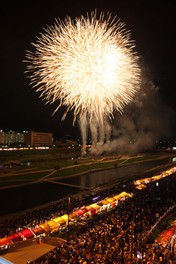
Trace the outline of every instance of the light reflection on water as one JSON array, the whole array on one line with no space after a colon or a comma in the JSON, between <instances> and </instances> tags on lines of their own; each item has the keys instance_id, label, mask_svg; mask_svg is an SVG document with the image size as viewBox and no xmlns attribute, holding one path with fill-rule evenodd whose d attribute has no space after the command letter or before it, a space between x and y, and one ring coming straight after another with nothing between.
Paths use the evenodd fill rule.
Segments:
<instances>
[{"instance_id":1,"label":"light reflection on water","mask_svg":"<svg viewBox=\"0 0 176 264\"><path fill-rule=\"evenodd\" d=\"M16 212L24 210L37 206L52 202L60 199L66 196L75 194L81 191L77 188L76 188L54 184L44 183L39 183L41 184L30 185L13 189L1 190L0 193L0 216L2 216ZM155 161L130 165L122 167L119 167L107 170L87 173L76 177L72 177L62 180L63 183L67 183L72 184L83 187L89 188L93 188L98 186L101 184L105 184L111 181L113 181L120 177L126 177L129 175L141 172L142 173L146 170L150 169L156 166L168 163L168 160L157 160Z\"/></svg>"},{"instance_id":2,"label":"light reflection on water","mask_svg":"<svg viewBox=\"0 0 176 264\"><path fill-rule=\"evenodd\" d=\"M126 166L122 167L119 167L102 171L92 172L82 175L65 179L58 181L64 183L77 185L86 188L94 188L100 185L108 183L117 180L121 178L127 177L131 175L133 175L137 173L144 173L144 171L148 170L156 166L161 165L166 163L166 160L155 160L157 161L152 161L144 163L140 163Z\"/></svg>"}]
</instances>

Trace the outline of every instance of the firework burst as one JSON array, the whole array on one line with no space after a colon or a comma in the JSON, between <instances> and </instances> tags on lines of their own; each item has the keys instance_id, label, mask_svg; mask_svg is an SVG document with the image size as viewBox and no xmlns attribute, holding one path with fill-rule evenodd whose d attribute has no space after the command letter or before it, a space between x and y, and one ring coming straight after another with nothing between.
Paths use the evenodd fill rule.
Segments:
<instances>
[{"instance_id":1,"label":"firework burst","mask_svg":"<svg viewBox=\"0 0 176 264\"><path fill-rule=\"evenodd\" d=\"M140 79L140 69L138 65L138 56L134 50L135 44L131 39L130 32L125 30L125 25L120 20L112 19L111 14L104 15L102 12L98 18L96 12L93 12L85 17L82 16L74 20L68 17L63 21L57 19L53 26L46 28L44 32L37 38L36 43L32 43L35 49L34 52L27 51L26 55L27 69L33 87L39 92L41 97L48 103L58 102L57 110L62 106L66 106L66 111L63 117L63 120L69 111L73 111L74 115L73 122L77 119L84 120L80 122L88 124L95 124L100 127L104 126L105 120L112 119L114 111L123 112L124 106L134 99L133 97L139 87Z\"/></svg>"}]
</instances>

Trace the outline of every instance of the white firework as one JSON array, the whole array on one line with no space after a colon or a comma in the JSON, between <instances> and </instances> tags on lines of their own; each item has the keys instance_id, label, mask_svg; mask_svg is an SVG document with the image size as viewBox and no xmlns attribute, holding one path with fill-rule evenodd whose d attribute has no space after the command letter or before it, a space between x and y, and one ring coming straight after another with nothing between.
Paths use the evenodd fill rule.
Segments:
<instances>
[{"instance_id":1,"label":"white firework","mask_svg":"<svg viewBox=\"0 0 176 264\"><path fill-rule=\"evenodd\" d=\"M74 112L73 123L77 118L86 120L89 125L93 122L98 126L102 126L105 120L112 119L114 111L122 112L125 105L132 101L134 96L140 85L140 69L138 63L138 56L134 49L135 45L131 37L130 32L125 30L125 25L120 20L116 21L116 18L112 19L110 13L105 16L102 12L98 18L96 12L93 12L85 17L82 16L73 20L69 16L63 21L57 19L54 25L45 29L44 33L41 33L33 45L36 48L34 52L27 51L26 57L27 67L32 86L39 92L41 97L48 103L58 102L57 110L62 106L66 106L66 111L62 119L64 119L69 110Z\"/></svg>"}]
</instances>

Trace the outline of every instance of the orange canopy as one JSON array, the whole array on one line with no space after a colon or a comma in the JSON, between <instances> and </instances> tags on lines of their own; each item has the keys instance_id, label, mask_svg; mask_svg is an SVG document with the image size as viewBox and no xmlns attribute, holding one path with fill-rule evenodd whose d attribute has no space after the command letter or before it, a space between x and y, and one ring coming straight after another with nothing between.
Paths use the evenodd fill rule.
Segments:
<instances>
[{"instance_id":1,"label":"orange canopy","mask_svg":"<svg viewBox=\"0 0 176 264\"><path fill-rule=\"evenodd\" d=\"M43 228L46 233L49 233L51 231L50 226L46 223L48 222L38 225Z\"/></svg>"},{"instance_id":2,"label":"orange canopy","mask_svg":"<svg viewBox=\"0 0 176 264\"><path fill-rule=\"evenodd\" d=\"M10 245L12 243L8 237L3 237L5 238L0 238L0 245L5 245L6 244Z\"/></svg>"},{"instance_id":3,"label":"orange canopy","mask_svg":"<svg viewBox=\"0 0 176 264\"><path fill-rule=\"evenodd\" d=\"M53 220L48 221L47 223L52 231L58 231L59 230L59 226L61 226Z\"/></svg>"},{"instance_id":4,"label":"orange canopy","mask_svg":"<svg viewBox=\"0 0 176 264\"><path fill-rule=\"evenodd\" d=\"M35 227L35 228L31 230L36 234L34 235L39 235L43 233L44 233L44 229L40 226L37 226L39 227Z\"/></svg>"}]
</instances>

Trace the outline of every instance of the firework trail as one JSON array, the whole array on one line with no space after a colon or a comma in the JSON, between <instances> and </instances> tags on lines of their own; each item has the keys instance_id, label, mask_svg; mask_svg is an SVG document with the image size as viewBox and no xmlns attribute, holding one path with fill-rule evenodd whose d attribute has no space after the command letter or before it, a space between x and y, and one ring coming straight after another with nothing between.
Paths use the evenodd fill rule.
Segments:
<instances>
[{"instance_id":1,"label":"firework trail","mask_svg":"<svg viewBox=\"0 0 176 264\"><path fill-rule=\"evenodd\" d=\"M35 49L35 52L27 51L26 55L27 71L31 80L31 84L47 103L59 102L56 111L62 106L66 106L66 111L62 119L63 121L70 110L74 113L73 123L77 120L79 121L82 138L83 150L87 143L87 130L90 129L94 146L98 140L104 142L107 133L109 138L109 123L113 118L113 111L123 112L123 107L133 100L134 95L138 89L140 84L140 69L138 65L138 56L134 50L135 44L131 39L130 32L125 30L125 25L120 20L112 19L111 14L107 14L101 13L98 18L96 11L89 15L72 20L69 16L63 21L57 19L54 25L46 28L44 32L37 38L36 43L32 43Z\"/></svg>"}]
</instances>

